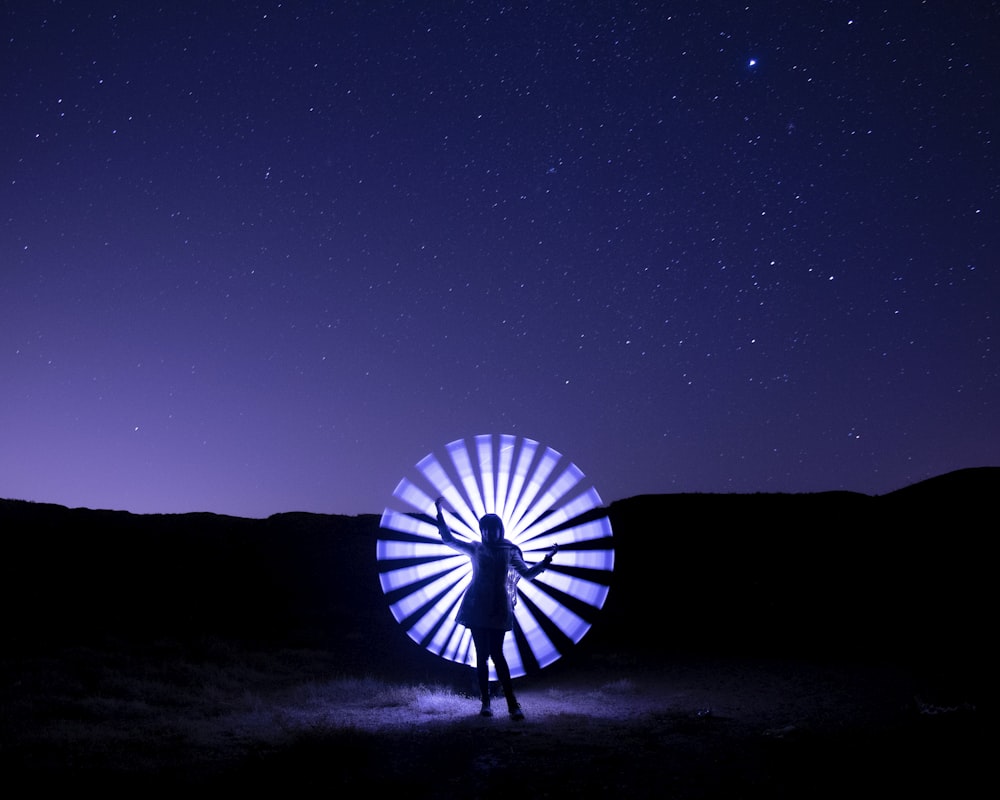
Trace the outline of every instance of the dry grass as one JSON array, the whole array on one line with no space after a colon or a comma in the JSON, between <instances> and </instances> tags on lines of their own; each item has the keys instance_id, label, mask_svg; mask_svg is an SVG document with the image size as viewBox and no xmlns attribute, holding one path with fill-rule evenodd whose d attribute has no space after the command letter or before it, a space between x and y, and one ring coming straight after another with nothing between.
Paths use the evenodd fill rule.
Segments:
<instances>
[{"instance_id":1,"label":"dry grass","mask_svg":"<svg viewBox=\"0 0 1000 800\"><path fill-rule=\"evenodd\" d=\"M216 639L183 646L167 642L147 648L75 648L48 655L1 662L3 681L0 763L9 776L29 777L40 788L232 787L405 788L411 797L447 796L458 792L484 797L512 791L527 774L537 793L555 796L599 791L660 797L652 788L668 782L675 797L701 797L759 786L787 785L801 788L816 776L790 764L801 758L827 770L847 752L855 761L836 765L844 776L869 767L869 749L852 744L861 733L881 752L896 744L901 722L919 714L910 687L894 670L764 662L647 663L610 657L516 682L528 718L520 724L500 714L490 720L479 717L477 699L444 683L413 683L377 676L343 674L333 653L295 650L251 651Z\"/></svg>"}]
</instances>

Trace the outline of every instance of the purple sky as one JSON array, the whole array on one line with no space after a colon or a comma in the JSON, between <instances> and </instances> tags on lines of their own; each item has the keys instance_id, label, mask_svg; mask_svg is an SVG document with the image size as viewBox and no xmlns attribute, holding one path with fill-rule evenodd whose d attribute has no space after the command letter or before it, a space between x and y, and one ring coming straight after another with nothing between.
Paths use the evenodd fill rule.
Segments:
<instances>
[{"instance_id":1,"label":"purple sky","mask_svg":"<svg viewBox=\"0 0 1000 800\"><path fill-rule=\"evenodd\" d=\"M526 435L568 456L592 480L605 502L645 493L858 491L877 495L956 468L1000 464L1000 277L1000 13L995 2L691 2L645 4L345 3L7 3L3 6L0 223L0 497L145 512L207 511L259 518L277 512L380 513L400 478L424 455L456 438L486 433Z\"/></svg>"}]
</instances>

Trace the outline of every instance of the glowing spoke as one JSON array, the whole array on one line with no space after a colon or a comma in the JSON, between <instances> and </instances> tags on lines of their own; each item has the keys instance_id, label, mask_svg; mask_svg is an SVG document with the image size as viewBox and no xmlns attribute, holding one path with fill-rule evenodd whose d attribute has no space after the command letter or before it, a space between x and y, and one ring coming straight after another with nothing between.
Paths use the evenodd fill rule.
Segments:
<instances>
[{"instance_id":1,"label":"glowing spoke","mask_svg":"<svg viewBox=\"0 0 1000 800\"><path fill-rule=\"evenodd\" d=\"M420 643L442 619L450 608L459 601L462 593L467 585L466 580L457 583L422 617L413 626L410 630L410 636ZM455 624L451 622L451 626L442 626L441 632Z\"/></svg>"},{"instance_id":2,"label":"glowing spoke","mask_svg":"<svg viewBox=\"0 0 1000 800\"><path fill-rule=\"evenodd\" d=\"M435 539L440 540L436 527L428 523L386 508L381 521L381 527L390 528L398 532L415 534L428 539Z\"/></svg>"},{"instance_id":3,"label":"glowing spoke","mask_svg":"<svg viewBox=\"0 0 1000 800\"><path fill-rule=\"evenodd\" d=\"M608 590L605 586L589 581L568 576L550 569L550 572L540 577L538 581L584 602L596 608L601 608L605 602ZM525 592L535 587L525 587Z\"/></svg>"},{"instance_id":4,"label":"glowing spoke","mask_svg":"<svg viewBox=\"0 0 1000 800\"><path fill-rule=\"evenodd\" d=\"M554 511L540 522L525 528L524 533L525 538L531 538L536 528L542 531L546 531L593 509L599 505L599 498L592 490L584 496L571 501L561 508Z\"/></svg>"},{"instance_id":5,"label":"glowing spoke","mask_svg":"<svg viewBox=\"0 0 1000 800\"><path fill-rule=\"evenodd\" d=\"M398 621L402 621L413 614L455 583L455 579L459 581L458 585L464 590L468 583L471 575L471 570L466 570L464 576L457 570L450 576L446 576L425 587L417 589L398 602L390 606L393 614ZM454 573L460 573L458 578Z\"/></svg>"},{"instance_id":6,"label":"glowing spoke","mask_svg":"<svg viewBox=\"0 0 1000 800\"><path fill-rule=\"evenodd\" d=\"M534 587L529 587L526 596L538 605L539 609L569 638L578 642L591 625L579 616L555 601Z\"/></svg>"},{"instance_id":7,"label":"glowing spoke","mask_svg":"<svg viewBox=\"0 0 1000 800\"><path fill-rule=\"evenodd\" d=\"M482 493L485 503L485 513L495 513L496 505L496 500L491 437L487 436L476 436L477 451L482 477Z\"/></svg>"},{"instance_id":8,"label":"glowing spoke","mask_svg":"<svg viewBox=\"0 0 1000 800\"><path fill-rule=\"evenodd\" d=\"M454 556L455 551L446 545L438 543L403 541L379 541L377 553L378 560L390 560L422 558L432 555L437 555L441 557Z\"/></svg>"},{"instance_id":9,"label":"glowing spoke","mask_svg":"<svg viewBox=\"0 0 1000 800\"><path fill-rule=\"evenodd\" d=\"M506 435L500 437L498 459L498 480L496 500L496 513L503 518L505 514L508 493L510 485L510 473L515 446L515 440L513 436Z\"/></svg>"},{"instance_id":10,"label":"glowing spoke","mask_svg":"<svg viewBox=\"0 0 1000 800\"><path fill-rule=\"evenodd\" d=\"M534 615L527 609L526 605L519 603L515 610L515 618L527 642L529 650L540 667L544 667L558 659L560 654L552 642L542 629ZM520 651L518 654L519 665L523 670L523 663Z\"/></svg>"},{"instance_id":11,"label":"glowing spoke","mask_svg":"<svg viewBox=\"0 0 1000 800\"><path fill-rule=\"evenodd\" d=\"M560 555L560 563L573 567L589 569L609 571L613 569L614 559L613 551L607 550L595 550L593 551L563 551Z\"/></svg>"},{"instance_id":12,"label":"glowing spoke","mask_svg":"<svg viewBox=\"0 0 1000 800\"><path fill-rule=\"evenodd\" d=\"M446 571L450 573L456 569L469 572L467 559L454 556L454 551L449 549L448 558L434 562L429 562L385 572L380 575L380 579L384 592L392 591L409 586Z\"/></svg>"}]
</instances>

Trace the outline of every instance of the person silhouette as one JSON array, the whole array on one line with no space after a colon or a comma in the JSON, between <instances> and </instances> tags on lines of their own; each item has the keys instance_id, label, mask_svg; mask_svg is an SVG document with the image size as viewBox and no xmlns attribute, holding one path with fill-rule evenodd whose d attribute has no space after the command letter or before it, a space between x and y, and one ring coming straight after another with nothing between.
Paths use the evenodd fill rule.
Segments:
<instances>
[{"instance_id":1,"label":"person silhouette","mask_svg":"<svg viewBox=\"0 0 1000 800\"><path fill-rule=\"evenodd\" d=\"M524 720L524 714L514 694L509 666L503 652L504 636L514 627L513 594L508 592L508 573L512 569L523 578L532 579L545 570L551 563L557 547L553 547L540 562L530 567L525 562L520 548L505 538L503 521L495 514L486 514L479 521L482 542L469 542L456 538L445 521L442 508L443 498L435 500L438 529L443 542L469 556L473 570L471 582L464 595L457 616L457 621L470 629L477 655L476 671L482 704L480 714L488 717L493 715L490 701L488 660L492 660L506 700L509 714L512 720Z\"/></svg>"}]
</instances>

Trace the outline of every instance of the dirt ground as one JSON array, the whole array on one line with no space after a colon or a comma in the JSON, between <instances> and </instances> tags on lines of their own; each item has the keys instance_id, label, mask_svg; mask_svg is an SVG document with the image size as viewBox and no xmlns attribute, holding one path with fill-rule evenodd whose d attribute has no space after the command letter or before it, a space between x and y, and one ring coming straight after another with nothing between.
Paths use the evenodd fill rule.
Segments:
<instances>
[{"instance_id":1,"label":"dirt ground","mask_svg":"<svg viewBox=\"0 0 1000 800\"><path fill-rule=\"evenodd\" d=\"M400 791L409 798L498 797L527 792L536 797L623 796L634 798L842 797L848 792L937 792L952 798L974 796L985 775L985 727L983 711L968 701L921 696L921 688L906 672L888 666L749 659L646 658L599 654L516 681L526 720L512 721L498 697L493 718L480 718L468 668L455 668L440 685L345 674L321 653L248 654L232 651L152 658L92 651L5 665L0 763L9 779L29 780L36 788L114 791L250 789L302 793L316 791L375 794Z\"/></svg>"},{"instance_id":2,"label":"dirt ground","mask_svg":"<svg viewBox=\"0 0 1000 800\"><path fill-rule=\"evenodd\" d=\"M985 749L976 712L970 705L937 706L912 694L907 679L891 669L758 661L685 661L651 669L628 663L536 680L518 693L528 717L520 724L501 715L485 720L474 715L478 705L473 697L446 717L421 724L381 725L361 749L365 759L349 759L345 764L370 764L374 769L344 767L343 786L382 786L419 797L500 797L525 791L540 797L618 796L635 798L842 797L849 792L925 792L933 789L948 797L972 796L980 789ZM309 767L324 756L310 746L305 753L283 753L280 769L260 776L288 775L286 767L299 761L304 777L317 774Z\"/></svg>"}]
</instances>

